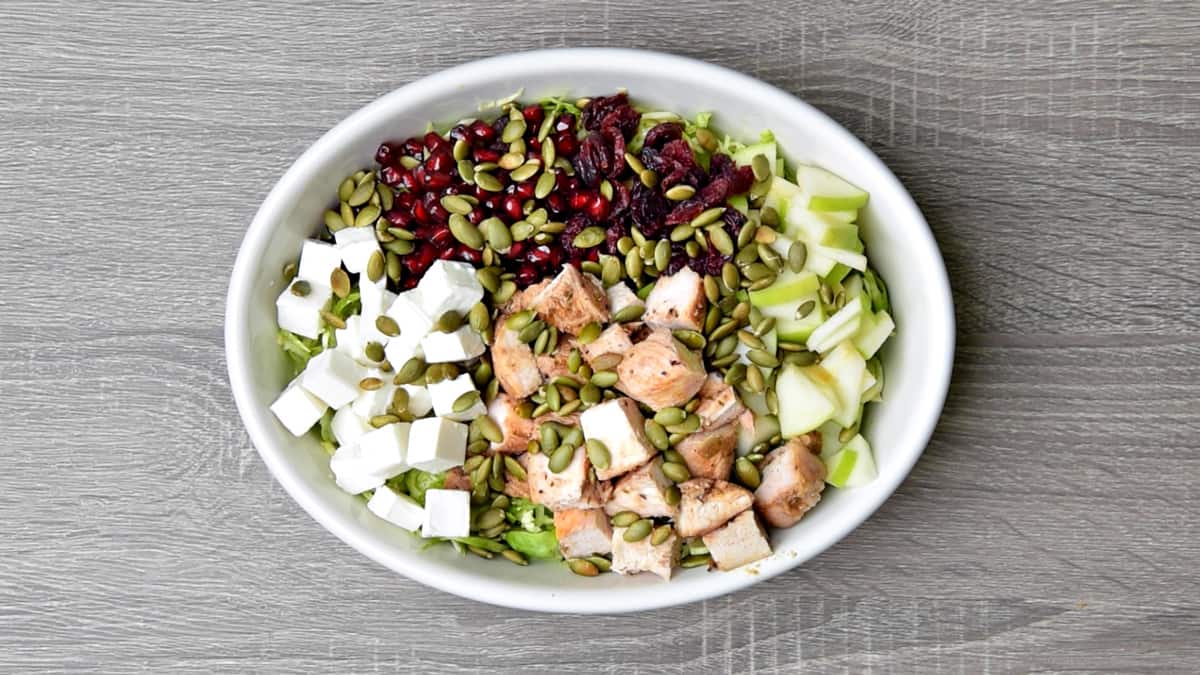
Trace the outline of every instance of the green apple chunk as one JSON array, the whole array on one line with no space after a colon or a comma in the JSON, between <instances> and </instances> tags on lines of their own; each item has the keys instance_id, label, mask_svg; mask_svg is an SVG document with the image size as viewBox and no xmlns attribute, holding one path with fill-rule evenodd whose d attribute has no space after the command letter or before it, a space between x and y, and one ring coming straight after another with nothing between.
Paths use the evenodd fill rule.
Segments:
<instances>
[{"instance_id":1,"label":"green apple chunk","mask_svg":"<svg viewBox=\"0 0 1200 675\"><path fill-rule=\"evenodd\" d=\"M747 166L751 164L755 156L760 154L765 156L773 172L777 166L777 144L773 141L750 145L735 153L731 157L738 166Z\"/></svg>"},{"instance_id":2,"label":"green apple chunk","mask_svg":"<svg viewBox=\"0 0 1200 675\"><path fill-rule=\"evenodd\" d=\"M753 429L739 423L739 431L737 445L737 455L742 456L749 454L754 447L780 433L780 425L777 417L769 414L759 415L755 413Z\"/></svg>"},{"instance_id":3,"label":"green apple chunk","mask_svg":"<svg viewBox=\"0 0 1200 675\"><path fill-rule=\"evenodd\" d=\"M799 186L786 180L778 175L772 177L770 186L764 197L763 207L773 208L781 218L786 217L793 203L798 205L802 204L804 196ZM795 210L802 211L802 206Z\"/></svg>"},{"instance_id":4,"label":"green apple chunk","mask_svg":"<svg viewBox=\"0 0 1200 675\"><path fill-rule=\"evenodd\" d=\"M857 225L841 223L828 223L823 232L820 240L816 241L816 245L832 248L842 249L851 251L862 250L862 245L859 238L859 231Z\"/></svg>"},{"instance_id":5,"label":"green apple chunk","mask_svg":"<svg viewBox=\"0 0 1200 675\"><path fill-rule=\"evenodd\" d=\"M865 359L873 357L892 334L895 328L894 322L887 311L880 311L873 314L865 312L860 323L860 328L853 338L853 342Z\"/></svg>"},{"instance_id":6,"label":"green apple chunk","mask_svg":"<svg viewBox=\"0 0 1200 675\"><path fill-rule=\"evenodd\" d=\"M877 478L877 469L870 446L862 435L857 435L837 452L824 459L827 471L826 481L830 484L840 488L858 487L866 484Z\"/></svg>"},{"instance_id":7,"label":"green apple chunk","mask_svg":"<svg viewBox=\"0 0 1200 675\"><path fill-rule=\"evenodd\" d=\"M801 367L786 363L779 372L776 382L776 391L781 404L779 412L780 433L785 437L789 438L804 434L817 428L833 417L837 410L837 397L832 376L818 366Z\"/></svg>"},{"instance_id":8,"label":"green apple chunk","mask_svg":"<svg viewBox=\"0 0 1200 675\"><path fill-rule=\"evenodd\" d=\"M817 430L821 437L822 442L821 449L821 458L825 459L839 451L843 444L837 439L842 431L842 427L835 422L830 420L820 426Z\"/></svg>"},{"instance_id":9,"label":"green apple chunk","mask_svg":"<svg viewBox=\"0 0 1200 675\"><path fill-rule=\"evenodd\" d=\"M861 298L854 298L827 320L814 330L807 340L807 345L810 350L822 353L830 351L840 343L854 336L860 326L864 309L864 305Z\"/></svg>"},{"instance_id":10,"label":"green apple chunk","mask_svg":"<svg viewBox=\"0 0 1200 675\"><path fill-rule=\"evenodd\" d=\"M820 287L820 281L815 274L806 271L797 273L785 269L772 285L760 290L749 292L750 303L759 308L787 303L796 306L800 300L818 292Z\"/></svg>"},{"instance_id":11,"label":"green apple chunk","mask_svg":"<svg viewBox=\"0 0 1200 675\"><path fill-rule=\"evenodd\" d=\"M799 165L796 170L797 183L805 194L809 196L806 208L816 211L829 211L853 209L859 209L866 205L869 197L868 193L830 172L815 166Z\"/></svg>"},{"instance_id":12,"label":"green apple chunk","mask_svg":"<svg viewBox=\"0 0 1200 675\"><path fill-rule=\"evenodd\" d=\"M820 366L832 377L838 402L838 408L832 419L844 427L851 427L858 421L860 413L863 378L866 368L866 361L850 341L844 341L832 350L822 361Z\"/></svg>"}]
</instances>

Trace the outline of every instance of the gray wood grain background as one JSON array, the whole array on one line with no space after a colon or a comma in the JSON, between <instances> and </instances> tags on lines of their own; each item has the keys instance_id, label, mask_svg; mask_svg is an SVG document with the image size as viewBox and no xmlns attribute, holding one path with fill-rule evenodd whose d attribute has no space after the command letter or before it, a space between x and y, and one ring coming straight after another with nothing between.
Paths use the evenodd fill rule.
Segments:
<instances>
[{"instance_id":1,"label":"gray wood grain background","mask_svg":"<svg viewBox=\"0 0 1200 675\"><path fill-rule=\"evenodd\" d=\"M1194 2L966 1L693 2L640 8L616 2L312 2L305 4L6 0L0 7L0 195L8 231L0 244L0 416L7 431L0 481L0 670L53 671L785 672L1192 671L1200 670L1200 203L1200 5ZM713 60L778 84L831 114L881 154L915 195L938 237L954 283L960 338L955 380L942 422L925 456L896 495L855 534L799 570L731 597L622 618L545 616L484 606L420 587L362 558L312 521L278 488L248 442L230 397L223 365L222 315L227 276L247 222L273 182L305 147L347 114L386 91L443 67L513 49L584 45L649 47Z\"/></svg>"}]
</instances>

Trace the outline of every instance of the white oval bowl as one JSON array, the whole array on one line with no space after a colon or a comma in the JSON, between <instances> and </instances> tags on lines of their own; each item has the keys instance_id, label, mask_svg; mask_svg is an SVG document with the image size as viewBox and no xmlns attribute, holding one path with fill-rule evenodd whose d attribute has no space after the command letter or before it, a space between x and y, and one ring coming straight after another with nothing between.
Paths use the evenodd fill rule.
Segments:
<instances>
[{"instance_id":1,"label":"white oval bowl","mask_svg":"<svg viewBox=\"0 0 1200 675\"><path fill-rule=\"evenodd\" d=\"M567 49L521 53L482 60L442 71L401 88L359 110L324 135L295 162L266 198L249 228L233 268L226 311L226 353L233 394L252 441L275 477L301 506L331 532L367 556L412 579L447 592L493 604L538 611L608 613L651 609L715 597L778 575L819 554L856 528L897 488L923 451L940 413L949 384L954 345L952 298L944 265L927 223L899 181L860 141L827 116L785 92L746 75L700 61L646 51L603 49ZM788 161L822 165L871 192L860 222L872 263L888 284L898 331L885 347L886 400L868 407L864 433L875 450L880 475L872 484L851 490L827 489L820 504L793 528L771 531L774 556L734 572L682 570L670 584L650 575L577 577L561 565L542 563L527 567L457 555L446 545L419 551L422 541L368 513L363 500L338 490L330 476L327 457L313 437L293 438L267 409L289 379L287 365L277 346L274 301L281 289L280 268L298 255L302 240L316 233L323 213L343 176L370 164L379 142L419 134L429 120L443 123L475 115L478 104L524 90L524 101L558 93L571 97L610 93L624 87L637 102L687 115L712 110L716 128L744 140L756 139L762 130L772 129Z\"/></svg>"}]
</instances>

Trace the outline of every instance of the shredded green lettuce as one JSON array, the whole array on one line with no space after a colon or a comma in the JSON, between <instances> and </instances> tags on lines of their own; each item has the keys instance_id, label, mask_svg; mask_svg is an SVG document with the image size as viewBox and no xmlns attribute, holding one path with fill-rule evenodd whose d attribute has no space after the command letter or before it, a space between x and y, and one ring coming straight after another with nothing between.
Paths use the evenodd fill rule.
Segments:
<instances>
[{"instance_id":1,"label":"shredded green lettuce","mask_svg":"<svg viewBox=\"0 0 1200 675\"><path fill-rule=\"evenodd\" d=\"M424 505L426 491L430 489L439 489L443 487L445 482L445 473L431 473L416 469L410 469L404 476L404 491L418 503Z\"/></svg>"},{"instance_id":2,"label":"shredded green lettuce","mask_svg":"<svg viewBox=\"0 0 1200 675\"><path fill-rule=\"evenodd\" d=\"M506 549L504 545L497 541L476 536L470 536L456 538L453 540L464 545L470 546L494 553L499 553Z\"/></svg>"},{"instance_id":3,"label":"shredded green lettuce","mask_svg":"<svg viewBox=\"0 0 1200 675\"><path fill-rule=\"evenodd\" d=\"M292 364L293 376L298 375L305 367L310 359L325 349L321 341L303 337L286 330L280 329L277 333L277 342Z\"/></svg>"},{"instance_id":4,"label":"shredded green lettuce","mask_svg":"<svg viewBox=\"0 0 1200 675\"><path fill-rule=\"evenodd\" d=\"M544 506L535 504L527 499L517 497L511 500L510 504L505 512L506 518L510 524L519 525L528 532L540 532L553 526L553 514Z\"/></svg>"}]
</instances>

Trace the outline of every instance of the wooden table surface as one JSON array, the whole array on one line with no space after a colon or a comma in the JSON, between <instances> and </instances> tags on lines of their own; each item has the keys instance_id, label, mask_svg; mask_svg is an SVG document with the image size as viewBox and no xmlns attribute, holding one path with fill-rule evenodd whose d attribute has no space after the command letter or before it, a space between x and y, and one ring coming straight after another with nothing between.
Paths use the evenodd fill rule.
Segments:
<instances>
[{"instance_id":1,"label":"wooden table surface","mask_svg":"<svg viewBox=\"0 0 1200 675\"><path fill-rule=\"evenodd\" d=\"M5 1L0 7L0 196L11 232L0 241L0 417L8 431L0 482L0 670L184 671L643 672L856 672L1195 671L1200 668L1200 226L1200 5L1195 3L809 1L694 2L637 9L613 2L311 2L287 7L268 3ZM648 47L708 59L782 86L832 115L873 148L912 191L938 238L954 284L959 336L954 382L942 421L923 459L892 499L853 535L798 570L731 596L663 611L616 617L549 616L486 606L421 587L365 559L314 523L276 484L248 441L230 395L223 358L222 321L227 276L247 223L278 175L323 131L384 92L450 65L510 50L583 45Z\"/></svg>"}]
</instances>

